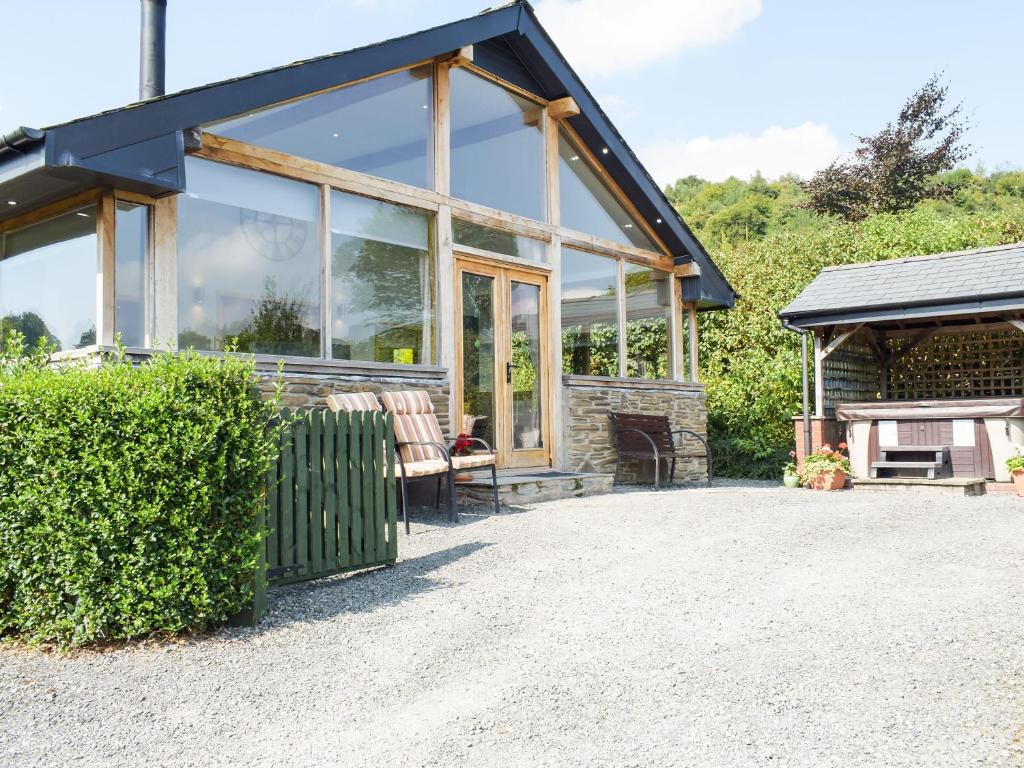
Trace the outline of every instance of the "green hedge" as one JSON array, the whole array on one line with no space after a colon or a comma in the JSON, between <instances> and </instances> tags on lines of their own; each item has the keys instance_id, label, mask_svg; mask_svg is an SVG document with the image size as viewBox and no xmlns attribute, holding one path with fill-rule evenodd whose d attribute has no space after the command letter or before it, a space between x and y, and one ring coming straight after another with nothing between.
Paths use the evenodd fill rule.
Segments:
<instances>
[{"instance_id":1,"label":"green hedge","mask_svg":"<svg viewBox=\"0 0 1024 768\"><path fill-rule=\"evenodd\" d=\"M252 362L231 356L220 359L164 353L136 367L118 357L95 369L78 366L55 370L36 359L12 359L17 340L0 360L0 633L32 643L51 642L64 646L186 630L229 618L251 601L253 575L263 535L254 525L263 504L263 480L274 450L266 429L275 404L261 401L254 385Z\"/></svg>"}]
</instances>

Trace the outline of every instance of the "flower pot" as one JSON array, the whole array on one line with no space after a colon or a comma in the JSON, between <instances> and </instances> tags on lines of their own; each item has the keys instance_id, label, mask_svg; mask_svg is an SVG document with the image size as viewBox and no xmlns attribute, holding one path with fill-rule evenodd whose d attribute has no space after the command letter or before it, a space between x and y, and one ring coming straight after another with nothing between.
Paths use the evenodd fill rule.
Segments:
<instances>
[{"instance_id":1,"label":"flower pot","mask_svg":"<svg viewBox=\"0 0 1024 768\"><path fill-rule=\"evenodd\" d=\"M472 473L463 471L455 473L453 477L453 482L464 482L473 480L473 477Z\"/></svg>"},{"instance_id":2,"label":"flower pot","mask_svg":"<svg viewBox=\"0 0 1024 768\"><path fill-rule=\"evenodd\" d=\"M825 472L821 473L812 479L809 486L815 490L831 491L840 490L844 488L847 475L843 470L838 469L831 472Z\"/></svg>"},{"instance_id":3,"label":"flower pot","mask_svg":"<svg viewBox=\"0 0 1024 768\"><path fill-rule=\"evenodd\" d=\"M1012 472L1012 479L1017 496L1020 497L1024 496L1024 470L1016 470Z\"/></svg>"},{"instance_id":4,"label":"flower pot","mask_svg":"<svg viewBox=\"0 0 1024 768\"><path fill-rule=\"evenodd\" d=\"M784 487L789 488L795 488L799 487L800 480L798 475L784 475L783 479Z\"/></svg>"}]
</instances>

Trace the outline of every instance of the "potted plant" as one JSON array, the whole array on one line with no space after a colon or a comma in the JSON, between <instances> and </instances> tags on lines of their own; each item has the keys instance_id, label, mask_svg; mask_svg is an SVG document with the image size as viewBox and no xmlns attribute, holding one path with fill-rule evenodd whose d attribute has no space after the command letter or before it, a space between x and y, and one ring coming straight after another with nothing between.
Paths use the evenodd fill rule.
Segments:
<instances>
[{"instance_id":1,"label":"potted plant","mask_svg":"<svg viewBox=\"0 0 1024 768\"><path fill-rule=\"evenodd\" d=\"M1010 472L1017 496L1024 496L1024 455L1018 453L1010 457L1006 461L1006 465Z\"/></svg>"},{"instance_id":2,"label":"potted plant","mask_svg":"<svg viewBox=\"0 0 1024 768\"><path fill-rule=\"evenodd\" d=\"M468 434L459 433L450 453L454 456L467 456L472 454L473 450L472 448L473 444ZM465 481L472 480L473 476L470 472L458 472L453 476L453 481Z\"/></svg>"},{"instance_id":3,"label":"potted plant","mask_svg":"<svg viewBox=\"0 0 1024 768\"><path fill-rule=\"evenodd\" d=\"M846 443L839 443L838 450L834 450L827 444L805 457L802 478L803 484L810 488L817 490L841 490L845 485L846 479L850 472L850 461L841 451L847 448Z\"/></svg>"},{"instance_id":4,"label":"potted plant","mask_svg":"<svg viewBox=\"0 0 1024 768\"><path fill-rule=\"evenodd\" d=\"M790 460L784 466L783 481L785 488L797 488L800 483L800 478L796 462L796 451L789 451Z\"/></svg>"}]
</instances>

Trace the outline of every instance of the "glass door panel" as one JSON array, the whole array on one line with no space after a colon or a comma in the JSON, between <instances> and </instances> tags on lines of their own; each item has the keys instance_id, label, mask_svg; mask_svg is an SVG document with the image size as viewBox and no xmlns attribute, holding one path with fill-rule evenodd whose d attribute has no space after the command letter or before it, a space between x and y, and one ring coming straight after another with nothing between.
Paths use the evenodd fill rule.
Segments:
<instances>
[{"instance_id":1,"label":"glass door panel","mask_svg":"<svg viewBox=\"0 0 1024 768\"><path fill-rule=\"evenodd\" d=\"M512 450L532 450L544 447L542 423L542 381L540 325L540 286L512 280L510 291L511 358L507 378L511 388L512 426Z\"/></svg>"},{"instance_id":2,"label":"glass door panel","mask_svg":"<svg viewBox=\"0 0 1024 768\"><path fill-rule=\"evenodd\" d=\"M495 333L495 280L494 276L462 272L462 421L459 432L485 440L490 446L495 447L496 364Z\"/></svg>"},{"instance_id":3,"label":"glass door panel","mask_svg":"<svg viewBox=\"0 0 1024 768\"><path fill-rule=\"evenodd\" d=\"M486 440L497 451L499 467L550 467L547 403L550 369L548 361L546 275L468 259L459 259L456 274L458 316L456 322L458 360L456 374L459 431Z\"/></svg>"}]
</instances>

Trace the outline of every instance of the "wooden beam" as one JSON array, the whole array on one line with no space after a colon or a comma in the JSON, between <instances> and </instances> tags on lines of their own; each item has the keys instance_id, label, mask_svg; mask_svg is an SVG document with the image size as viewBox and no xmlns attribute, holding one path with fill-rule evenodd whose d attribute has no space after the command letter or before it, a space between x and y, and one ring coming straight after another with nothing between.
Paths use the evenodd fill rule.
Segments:
<instances>
[{"instance_id":1,"label":"wooden beam","mask_svg":"<svg viewBox=\"0 0 1024 768\"><path fill-rule=\"evenodd\" d=\"M97 206L97 247L96 336L96 343L105 346L112 346L114 342L115 300L114 296L115 288L115 257L114 253L116 212L113 194L108 192L102 195Z\"/></svg>"},{"instance_id":2,"label":"wooden beam","mask_svg":"<svg viewBox=\"0 0 1024 768\"><path fill-rule=\"evenodd\" d=\"M447 55L440 58L438 61L452 67L459 67L472 64L474 60L474 49L473 45L467 45Z\"/></svg>"},{"instance_id":3,"label":"wooden beam","mask_svg":"<svg viewBox=\"0 0 1024 768\"><path fill-rule=\"evenodd\" d=\"M822 353L822 334L815 332L813 339L814 367L814 383L815 415L820 418L824 416L823 366L824 360Z\"/></svg>"},{"instance_id":4,"label":"wooden beam","mask_svg":"<svg viewBox=\"0 0 1024 768\"><path fill-rule=\"evenodd\" d=\"M434 69L434 167L433 171L434 187L438 194L446 196L450 194L450 88L449 67L439 63Z\"/></svg>"},{"instance_id":5,"label":"wooden beam","mask_svg":"<svg viewBox=\"0 0 1024 768\"><path fill-rule=\"evenodd\" d=\"M673 274L678 278L691 277L700 276L701 272L699 265L695 262L686 262L686 263L675 265L673 269Z\"/></svg>"},{"instance_id":6,"label":"wooden beam","mask_svg":"<svg viewBox=\"0 0 1024 768\"><path fill-rule=\"evenodd\" d=\"M177 311L178 307L177 282L177 196L170 196L155 201L152 208L154 233L153 262L154 319L152 347L165 350L170 349L177 349Z\"/></svg>"},{"instance_id":7,"label":"wooden beam","mask_svg":"<svg viewBox=\"0 0 1024 768\"><path fill-rule=\"evenodd\" d=\"M861 323L852 328L838 334L822 351L822 357L826 358L832 354L843 344L859 331L865 324Z\"/></svg>"},{"instance_id":8,"label":"wooden beam","mask_svg":"<svg viewBox=\"0 0 1024 768\"><path fill-rule=\"evenodd\" d=\"M695 383L699 381L699 342L698 317L696 305L690 305L688 309L689 333L689 346L690 380Z\"/></svg>"},{"instance_id":9,"label":"wooden beam","mask_svg":"<svg viewBox=\"0 0 1024 768\"><path fill-rule=\"evenodd\" d=\"M573 98L567 96L553 101L548 104L548 113L551 118L555 120L560 120L579 115L581 111L579 106Z\"/></svg>"}]
</instances>

